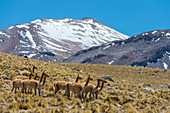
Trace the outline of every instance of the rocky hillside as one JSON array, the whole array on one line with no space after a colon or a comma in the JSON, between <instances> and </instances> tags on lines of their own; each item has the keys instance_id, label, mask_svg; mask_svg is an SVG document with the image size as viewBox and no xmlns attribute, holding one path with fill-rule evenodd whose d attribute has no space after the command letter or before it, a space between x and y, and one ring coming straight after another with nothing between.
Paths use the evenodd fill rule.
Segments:
<instances>
[{"instance_id":1,"label":"rocky hillside","mask_svg":"<svg viewBox=\"0 0 170 113\"><path fill-rule=\"evenodd\" d=\"M156 31L152 31L143 33L121 41L113 41L113 42L94 47L84 50L78 52L71 57L63 61L66 61L64 62L85 63L101 64L120 65L135 66L139 66L157 68L170 69L170 30L158 30Z\"/></svg>"},{"instance_id":2,"label":"rocky hillside","mask_svg":"<svg viewBox=\"0 0 170 113\"><path fill-rule=\"evenodd\" d=\"M45 62L34 59L25 59L22 57L6 54L0 52L0 113L23 113L27 112L32 113L92 113L137 113L170 113L169 94L170 96L170 70L166 69L160 69L137 67L125 66L105 65L70 63ZM89 74L90 74L93 79L90 84L96 85L98 77L99 78L105 79L107 82L102 90L99 94L97 99L90 97L88 92L87 99L85 102L80 100L76 95L71 95L69 100L64 94L65 90L61 90L56 94L54 93L55 89L53 85L56 81L64 81L68 82L75 81L76 76L78 75L83 78L78 83L85 83ZM14 77L18 76L22 72L25 70L30 71L32 70L32 66L38 67L34 74L37 73L39 77L44 72L50 76L46 80L45 84L41 90L41 96L35 95L33 89L33 93L29 94L25 94L21 93L21 88L15 93L11 91L13 84ZM36 80L41 80L38 77Z\"/></svg>"},{"instance_id":3,"label":"rocky hillside","mask_svg":"<svg viewBox=\"0 0 170 113\"><path fill-rule=\"evenodd\" d=\"M27 55L28 57L45 61L60 61L64 59L69 57L74 54L78 51L92 47L101 45L101 44L116 40L121 40L126 39L129 37L127 36L122 34L109 27L98 21L92 18L85 18L82 20L75 20L70 18L67 18L63 19L40 19L24 24L12 26L3 30L0 31L0 51L3 52L12 54L20 56Z\"/></svg>"}]
</instances>

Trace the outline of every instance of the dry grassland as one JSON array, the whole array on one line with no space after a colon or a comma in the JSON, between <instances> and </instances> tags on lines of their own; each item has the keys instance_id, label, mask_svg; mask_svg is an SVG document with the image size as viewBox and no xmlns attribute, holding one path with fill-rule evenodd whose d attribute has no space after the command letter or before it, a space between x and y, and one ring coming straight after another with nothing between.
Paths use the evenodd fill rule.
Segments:
<instances>
[{"instance_id":1,"label":"dry grassland","mask_svg":"<svg viewBox=\"0 0 170 113\"><path fill-rule=\"evenodd\" d=\"M104 112L113 113L160 113L170 113L170 70L159 69L145 68L141 67L119 66L107 65L85 64L63 63L56 63L44 62L33 59L25 59L21 57L16 56L3 53L0 53L0 75L7 75L7 79L0 77L0 112L4 113L13 112L23 112L32 113L36 112L41 113L71 112L76 113L106 113ZM105 76L112 77L113 81L108 80L98 98L98 99L89 98L86 102L83 102L78 98L71 96L71 101L66 97L63 90L59 91L55 96L54 91L53 83L58 80L65 81L74 81L78 73L83 79L79 82L84 83L89 73L94 80L89 83L96 84L98 78ZM40 76L44 70L50 77L47 78L46 83L41 92L41 96L34 95L34 93L30 94L22 94L21 90L17 90L17 93L11 92L12 85L12 81L15 76L19 75L21 71L26 70L31 71L34 64L39 69L34 72ZM150 90L146 88L153 88Z\"/></svg>"}]
</instances>

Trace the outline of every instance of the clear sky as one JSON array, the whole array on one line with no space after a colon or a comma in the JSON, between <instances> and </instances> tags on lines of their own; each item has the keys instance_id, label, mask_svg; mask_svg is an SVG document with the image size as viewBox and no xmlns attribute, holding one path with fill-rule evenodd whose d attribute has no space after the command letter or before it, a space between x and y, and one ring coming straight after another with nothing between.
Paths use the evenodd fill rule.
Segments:
<instances>
[{"instance_id":1,"label":"clear sky","mask_svg":"<svg viewBox=\"0 0 170 113\"><path fill-rule=\"evenodd\" d=\"M82 19L85 17L89 17L94 18L98 20L112 28L120 32L129 36L137 35L141 33L153 30L170 29L170 0L0 0L0 30L1 30L14 25L28 23L33 20L42 18L53 19L71 18L76 19Z\"/></svg>"}]
</instances>

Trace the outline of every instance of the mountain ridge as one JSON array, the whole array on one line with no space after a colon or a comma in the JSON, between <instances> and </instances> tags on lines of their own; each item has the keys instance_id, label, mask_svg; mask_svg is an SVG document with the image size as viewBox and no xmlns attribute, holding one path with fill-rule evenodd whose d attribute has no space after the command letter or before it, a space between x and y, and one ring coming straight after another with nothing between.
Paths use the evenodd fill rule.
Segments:
<instances>
[{"instance_id":1,"label":"mountain ridge","mask_svg":"<svg viewBox=\"0 0 170 113\"><path fill-rule=\"evenodd\" d=\"M101 45L77 52L77 53L67 59L64 60L64 62L81 63L105 64L114 65L122 65L135 66L139 66L157 68L170 69L170 61L169 63L170 57L170 30L168 29L166 30L159 30L151 31L139 34L140 35L133 36L125 40L114 41L107 43Z\"/></svg>"},{"instance_id":2,"label":"mountain ridge","mask_svg":"<svg viewBox=\"0 0 170 113\"><path fill-rule=\"evenodd\" d=\"M32 58L45 61L61 61L64 59L69 57L75 53L80 50L85 49L115 40L123 40L129 37L125 35L124 35L109 27L95 19L91 18L85 18L81 20L75 20L70 18L66 18L64 19L38 19L25 24L20 24L12 26L0 31L0 41L1 47L0 51L3 52L21 56L26 55L30 57L28 58Z\"/></svg>"}]
</instances>

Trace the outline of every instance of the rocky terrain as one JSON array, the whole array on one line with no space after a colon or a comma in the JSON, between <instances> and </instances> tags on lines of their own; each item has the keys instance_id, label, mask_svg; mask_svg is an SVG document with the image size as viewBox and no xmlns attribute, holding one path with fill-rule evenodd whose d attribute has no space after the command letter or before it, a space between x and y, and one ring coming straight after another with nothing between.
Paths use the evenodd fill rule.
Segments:
<instances>
[{"instance_id":1,"label":"rocky terrain","mask_svg":"<svg viewBox=\"0 0 170 113\"><path fill-rule=\"evenodd\" d=\"M103 64L116 65L136 66L149 67L155 68L170 69L170 30L155 30L157 31L152 31L143 33L135 36L133 36L125 40L118 41L114 41L84 50L78 52L64 61L64 62L81 63Z\"/></svg>"}]
</instances>

